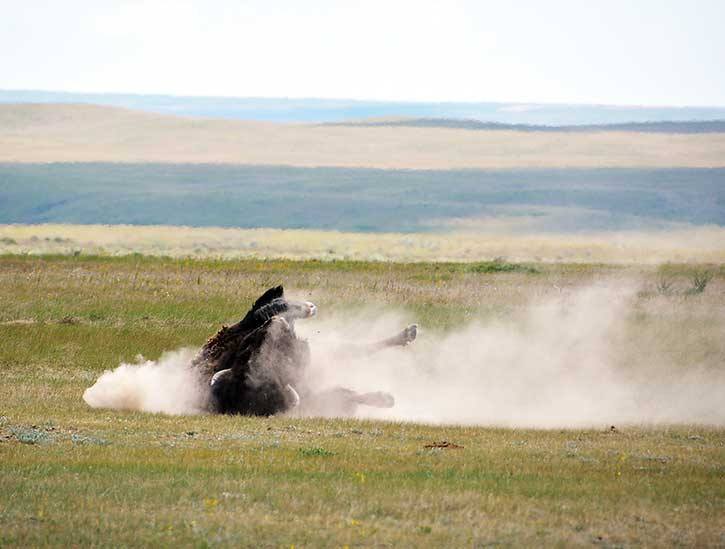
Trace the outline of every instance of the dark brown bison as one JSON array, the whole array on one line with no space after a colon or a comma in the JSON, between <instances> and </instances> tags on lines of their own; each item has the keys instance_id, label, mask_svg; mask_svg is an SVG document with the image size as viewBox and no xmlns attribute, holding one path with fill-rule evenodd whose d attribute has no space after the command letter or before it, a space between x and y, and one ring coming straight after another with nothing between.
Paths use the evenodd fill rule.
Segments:
<instances>
[{"instance_id":1,"label":"dark brown bison","mask_svg":"<svg viewBox=\"0 0 725 549\"><path fill-rule=\"evenodd\" d=\"M295 332L295 321L315 316L317 307L309 302L298 302L286 300L282 285L266 290L240 322L228 327L224 327L203 346L193 362L193 367L199 369L203 383L208 384L210 392L209 411L222 414L271 415L296 410L305 415L331 414L336 415L353 415L358 405L390 407L395 403L391 394L379 392L361 394L349 389L337 388L320 392L308 386L305 374L310 361L310 350L307 341L299 339ZM371 353L386 347L407 345L416 339L417 325L410 325L397 335L376 343L364 345L350 345L341 350L341 356L347 353Z\"/></svg>"}]
</instances>

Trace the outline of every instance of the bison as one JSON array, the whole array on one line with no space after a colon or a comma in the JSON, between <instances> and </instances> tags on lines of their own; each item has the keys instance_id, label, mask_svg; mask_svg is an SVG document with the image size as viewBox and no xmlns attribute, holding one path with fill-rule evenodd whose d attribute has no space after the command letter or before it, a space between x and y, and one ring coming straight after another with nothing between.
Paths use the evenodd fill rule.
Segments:
<instances>
[{"instance_id":1,"label":"bison","mask_svg":"<svg viewBox=\"0 0 725 549\"><path fill-rule=\"evenodd\" d=\"M305 374L311 358L308 342L297 337L295 330L295 321L315 316L317 308L313 303L286 300L282 285L269 289L257 300L240 322L222 329L206 342L192 362L192 367L197 370L202 383L209 388L209 411L213 413L267 416L295 410L303 415L353 415L358 406L393 407L394 397L384 392L361 393L341 387L320 391L308 386ZM368 345L350 345L340 350L341 359L347 354L367 354L390 346L405 346L417 338L417 325L413 324L391 338Z\"/></svg>"}]
</instances>

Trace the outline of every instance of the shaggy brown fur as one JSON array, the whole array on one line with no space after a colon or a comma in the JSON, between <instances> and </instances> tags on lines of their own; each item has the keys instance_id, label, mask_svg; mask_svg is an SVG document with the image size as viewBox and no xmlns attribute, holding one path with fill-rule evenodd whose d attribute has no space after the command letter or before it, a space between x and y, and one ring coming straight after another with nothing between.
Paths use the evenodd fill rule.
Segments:
<instances>
[{"instance_id":1,"label":"shaggy brown fur","mask_svg":"<svg viewBox=\"0 0 725 549\"><path fill-rule=\"evenodd\" d=\"M310 360L309 344L297 337L294 328L295 320L313 316L317 310L313 303L288 301L284 296L283 286L278 286L268 290L259 298L241 321L229 327L225 326L204 345L192 363L199 369L203 383L208 383L210 388L210 408L213 412L226 414L269 415L288 411L303 401L303 409L312 415L319 415L324 410L333 410L342 415L352 415L359 404L388 407L394 404L393 397L386 393L359 394L349 389L337 388L322 392L316 392L305 385L304 374ZM406 345L415 339L417 330L413 324L396 336L375 344L349 346L344 352L371 352L389 346Z\"/></svg>"}]
</instances>

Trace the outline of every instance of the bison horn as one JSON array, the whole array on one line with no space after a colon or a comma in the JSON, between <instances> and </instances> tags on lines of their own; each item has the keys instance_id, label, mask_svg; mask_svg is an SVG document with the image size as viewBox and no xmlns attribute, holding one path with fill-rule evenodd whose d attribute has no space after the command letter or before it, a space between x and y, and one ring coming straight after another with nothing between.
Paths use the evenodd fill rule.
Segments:
<instances>
[{"instance_id":1,"label":"bison horn","mask_svg":"<svg viewBox=\"0 0 725 549\"><path fill-rule=\"evenodd\" d=\"M288 385L287 383L286 388L290 393L292 398L293 403L291 407L292 408L294 408L298 406L300 402L300 398L299 395L295 389L289 384Z\"/></svg>"},{"instance_id":2,"label":"bison horn","mask_svg":"<svg viewBox=\"0 0 725 549\"><path fill-rule=\"evenodd\" d=\"M220 378L225 377L231 374L231 368L229 369L222 370L220 371L215 373L211 379L210 382L210 386L214 386L214 384L218 382Z\"/></svg>"}]
</instances>

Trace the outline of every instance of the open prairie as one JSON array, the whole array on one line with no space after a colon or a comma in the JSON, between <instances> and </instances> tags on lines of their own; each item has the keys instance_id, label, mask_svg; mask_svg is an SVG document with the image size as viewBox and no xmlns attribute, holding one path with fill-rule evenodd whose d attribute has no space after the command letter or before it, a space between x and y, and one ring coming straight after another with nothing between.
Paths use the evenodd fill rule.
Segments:
<instances>
[{"instance_id":1,"label":"open prairie","mask_svg":"<svg viewBox=\"0 0 725 549\"><path fill-rule=\"evenodd\" d=\"M725 272L715 265L622 266L493 262L416 264L328 261L175 259L144 257L89 257L81 256L5 256L0 259L0 372L0 545L64 545L131 546L153 545L288 546L351 545L481 546L490 545L720 546L725 540L725 435L722 411ZM395 383L396 373L416 389L410 393L399 383L398 405L383 419L248 418L199 415L180 416L89 408L80 397L101 373L141 354L154 361L165 351L198 346L223 323L236 320L262 289L283 281L291 293L317 302L321 315L304 326L312 341L335 323L392 310L400 321L417 320L422 328L419 341L403 352L424 359L458 347L454 358L425 364L451 374L440 378L435 370L410 375L406 358L377 370L376 384ZM462 369L457 360L469 360L461 346L479 344L459 334L472 329L485 346L474 371ZM336 367L349 383L371 383L370 377ZM550 353L567 364L567 375L551 375ZM428 421L410 422L415 405L433 414ZM603 302L587 290L608 280ZM623 398L619 375L639 392ZM592 410L582 407L579 397L596 404ZM520 351L510 355L510 341L519 342ZM605 367L611 376L589 376Z\"/></svg>"},{"instance_id":2,"label":"open prairie","mask_svg":"<svg viewBox=\"0 0 725 549\"><path fill-rule=\"evenodd\" d=\"M557 263L659 264L668 262L721 264L725 262L725 229L718 226L693 227L656 231L627 231L577 234L524 232L512 232L507 221L491 220L490 224L465 230L465 224L456 232L430 233L359 233L332 231L265 229L244 229L207 227L42 224L38 225L0 225L0 254L84 254L112 256L138 254L153 256L212 258L287 258L296 259L428 262L500 260Z\"/></svg>"},{"instance_id":3,"label":"open prairie","mask_svg":"<svg viewBox=\"0 0 725 549\"><path fill-rule=\"evenodd\" d=\"M217 163L314 167L324 166L393 169L484 169L566 167L694 167L704 168L725 166L725 133L690 134L611 131L571 132L481 131L452 128L349 126L279 123L180 117L109 107L85 105L0 104L0 162L98 162Z\"/></svg>"},{"instance_id":4,"label":"open prairie","mask_svg":"<svg viewBox=\"0 0 725 549\"><path fill-rule=\"evenodd\" d=\"M716 546L725 544L725 354L724 139L722 131L505 130L406 124L368 125L287 124L179 117L84 105L0 105L0 254L0 501L0 545L197 546L476 546L495 545ZM292 297L315 301L321 313L297 328L313 349L312 376L321 388L336 385L394 394L392 409L360 409L354 418L295 417L247 418L193 414L177 402L186 391L176 377L199 346L223 324L236 321L263 290L283 282ZM420 325L419 340L404 349L341 363L330 350L336 343L377 339L413 321ZM83 402L84 391L110 369L137 400L109 410L109 400Z\"/></svg>"},{"instance_id":5,"label":"open prairie","mask_svg":"<svg viewBox=\"0 0 725 549\"><path fill-rule=\"evenodd\" d=\"M379 0L362 2L245 0L0 2L0 521L0 547L482 548L487 547L725 547L725 32L725 0L584 2L550 0L424 2Z\"/></svg>"}]
</instances>

